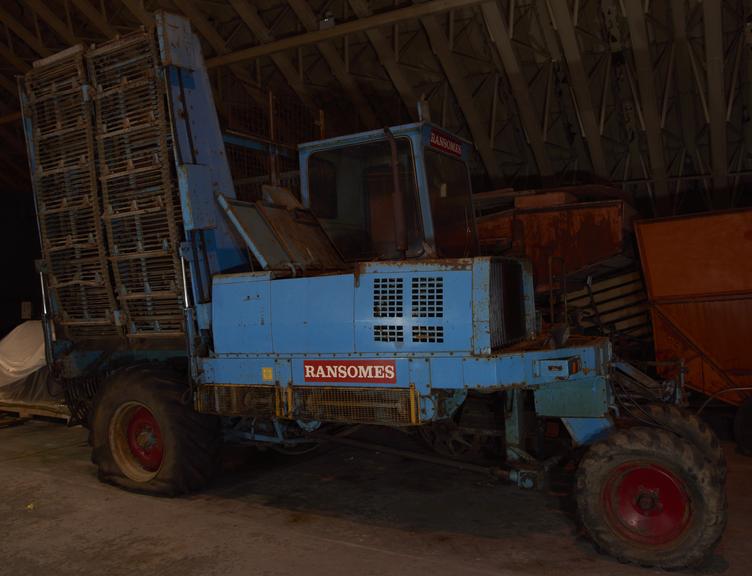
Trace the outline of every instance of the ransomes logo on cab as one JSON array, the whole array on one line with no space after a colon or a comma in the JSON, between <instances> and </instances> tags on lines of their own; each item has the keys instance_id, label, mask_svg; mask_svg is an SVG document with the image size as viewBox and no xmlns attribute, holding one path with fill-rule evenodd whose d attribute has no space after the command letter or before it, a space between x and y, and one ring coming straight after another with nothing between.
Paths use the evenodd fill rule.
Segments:
<instances>
[{"instance_id":1,"label":"ransomes logo on cab","mask_svg":"<svg viewBox=\"0 0 752 576\"><path fill-rule=\"evenodd\" d=\"M429 143L432 147L453 155L458 157L462 157L462 147L461 142L442 132L432 129L430 135Z\"/></svg>"},{"instance_id":2,"label":"ransomes logo on cab","mask_svg":"<svg viewBox=\"0 0 752 576\"><path fill-rule=\"evenodd\" d=\"M320 360L305 360L304 365L304 381L309 382L342 382L396 384L396 364L394 360L354 360L350 361Z\"/></svg>"}]
</instances>

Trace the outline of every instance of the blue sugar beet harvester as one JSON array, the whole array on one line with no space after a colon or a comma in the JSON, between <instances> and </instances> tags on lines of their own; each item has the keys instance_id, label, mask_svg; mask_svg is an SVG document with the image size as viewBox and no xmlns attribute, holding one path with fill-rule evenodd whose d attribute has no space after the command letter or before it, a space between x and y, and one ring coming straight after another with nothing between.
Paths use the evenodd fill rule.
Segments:
<instances>
[{"instance_id":1,"label":"blue sugar beet harvester","mask_svg":"<svg viewBox=\"0 0 752 576\"><path fill-rule=\"evenodd\" d=\"M307 451L334 424L366 424L413 429L444 456L460 457L493 444L499 449L498 475L527 488L542 485L550 467L578 455L576 494L580 520L598 546L623 560L666 568L696 564L709 555L723 530L725 514L725 466L718 442L705 425L673 404L656 402L682 395L613 358L608 339L538 331L531 268L522 260L479 256L468 167L472 145L426 121L300 145L301 198L281 188L267 187L260 202L237 201L224 149L225 137L237 145L254 143L222 134L198 41L185 18L158 12L155 26L91 48L74 47L39 62L19 83L40 232L48 363L64 384L72 414L91 429L93 456L101 479L141 492L174 494L201 488L216 470L220 440L252 442L293 453Z\"/></svg>"}]
</instances>

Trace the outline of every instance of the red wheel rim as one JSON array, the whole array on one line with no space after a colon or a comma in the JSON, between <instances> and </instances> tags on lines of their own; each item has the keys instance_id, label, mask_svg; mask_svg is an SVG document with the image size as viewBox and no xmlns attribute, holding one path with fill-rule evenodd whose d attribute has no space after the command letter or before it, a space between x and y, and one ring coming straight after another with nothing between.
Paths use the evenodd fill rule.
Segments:
<instances>
[{"instance_id":1,"label":"red wheel rim","mask_svg":"<svg viewBox=\"0 0 752 576\"><path fill-rule=\"evenodd\" d=\"M668 544L680 538L686 530L691 520L691 509L689 497L683 482L672 472L657 464L635 462L621 465L610 474L602 492L602 503L610 524L620 534L627 539L649 546L660 546Z\"/></svg>"},{"instance_id":2,"label":"red wheel rim","mask_svg":"<svg viewBox=\"0 0 752 576\"><path fill-rule=\"evenodd\" d=\"M151 472L158 470L161 464L164 450L160 428L153 414L142 406L134 410L127 424L126 433L130 452L144 469Z\"/></svg>"}]
</instances>

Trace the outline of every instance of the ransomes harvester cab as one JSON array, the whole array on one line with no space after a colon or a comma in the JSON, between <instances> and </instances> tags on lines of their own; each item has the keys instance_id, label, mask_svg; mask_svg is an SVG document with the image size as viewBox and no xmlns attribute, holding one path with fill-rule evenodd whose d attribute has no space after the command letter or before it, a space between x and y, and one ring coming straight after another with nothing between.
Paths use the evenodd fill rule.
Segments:
<instances>
[{"instance_id":1,"label":"ransomes harvester cab","mask_svg":"<svg viewBox=\"0 0 752 576\"><path fill-rule=\"evenodd\" d=\"M457 457L491 438L503 447L497 458L504 477L526 488L542 485L548 469L574 450L582 453L576 485L580 519L599 546L625 560L671 568L694 563L708 555L723 530L725 468L717 441L702 423L670 404L645 403L664 389L629 367L613 361L609 340L542 331L535 311L532 271L525 261L479 256L468 165L473 145L426 121L300 145L300 198L281 188L266 187L262 201L242 202L236 199L199 43L185 18L157 13L156 26L89 49L77 47L37 63L21 82L21 95L43 254L40 270L45 290L45 326L49 365L65 385L72 413L92 431L93 459L103 480L148 493L180 493L203 486L216 470L219 441L252 442L291 452L307 451L331 424L377 425L416 430L441 454ZM543 430L556 430L557 442L542 442Z\"/></svg>"}]
</instances>

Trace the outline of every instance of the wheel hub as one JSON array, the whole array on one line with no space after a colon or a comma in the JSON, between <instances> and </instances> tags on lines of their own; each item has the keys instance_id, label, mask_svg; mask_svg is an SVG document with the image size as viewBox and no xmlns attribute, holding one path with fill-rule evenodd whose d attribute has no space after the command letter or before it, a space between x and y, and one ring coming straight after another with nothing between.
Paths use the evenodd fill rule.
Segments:
<instances>
[{"instance_id":1,"label":"wheel hub","mask_svg":"<svg viewBox=\"0 0 752 576\"><path fill-rule=\"evenodd\" d=\"M617 532L627 539L651 546L660 546L674 541L683 535L691 520L691 510L689 498L683 482L668 469L653 463L626 463L613 471L605 485L602 496L602 502L610 523Z\"/></svg>"},{"instance_id":2,"label":"wheel hub","mask_svg":"<svg viewBox=\"0 0 752 576\"><path fill-rule=\"evenodd\" d=\"M635 503L639 509L646 513L661 507L660 499L657 491L649 490L641 487L636 499Z\"/></svg>"},{"instance_id":3,"label":"wheel hub","mask_svg":"<svg viewBox=\"0 0 752 576\"><path fill-rule=\"evenodd\" d=\"M133 411L127 424L126 433L131 454L144 469L152 472L158 470L161 464L163 455L163 447L160 428L152 413L146 407L141 406Z\"/></svg>"}]
</instances>

